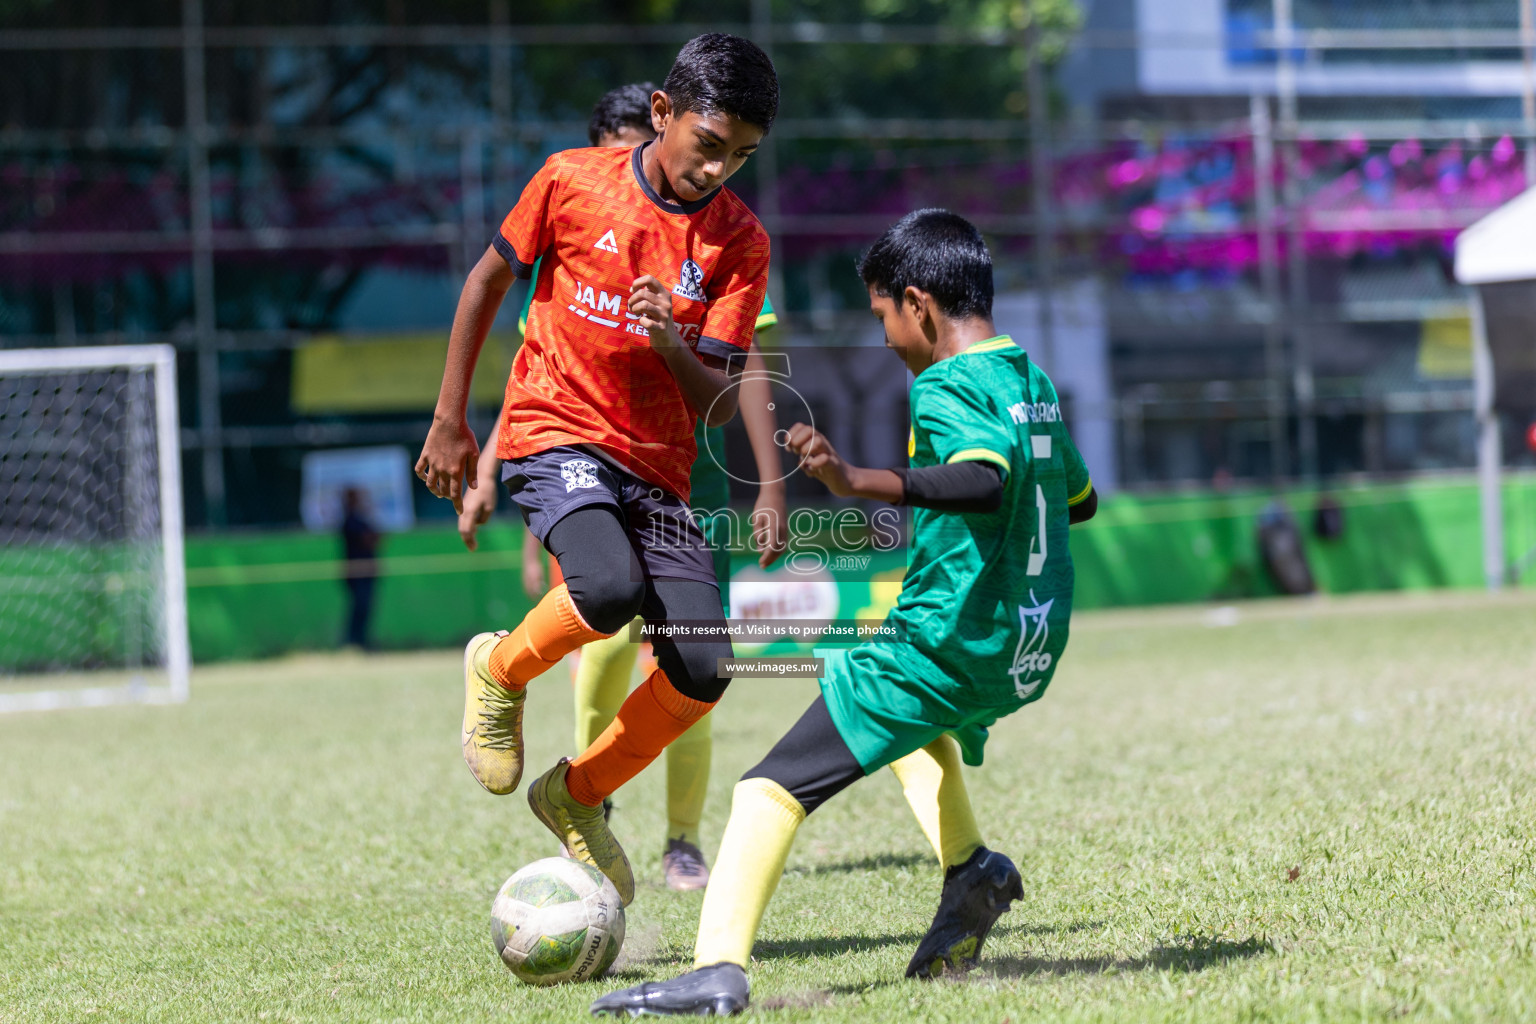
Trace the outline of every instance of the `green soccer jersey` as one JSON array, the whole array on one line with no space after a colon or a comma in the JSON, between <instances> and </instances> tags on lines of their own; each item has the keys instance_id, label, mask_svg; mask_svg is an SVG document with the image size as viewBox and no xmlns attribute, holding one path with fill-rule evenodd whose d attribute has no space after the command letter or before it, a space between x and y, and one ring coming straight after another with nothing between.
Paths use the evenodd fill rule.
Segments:
<instances>
[{"instance_id":1,"label":"green soccer jersey","mask_svg":"<svg viewBox=\"0 0 1536 1024\"><path fill-rule=\"evenodd\" d=\"M816 652L827 659L821 689L837 730L866 772L874 772L948 732L957 739L966 763L980 765L989 728L997 720L1043 694L1066 643L1074 574L1068 548L1069 506L1086 499L1091 490L1088 472L1062 424L1057 396L1049 380L1006 335L983 342L925 369L912 384L910 462L913 469L970 460L993 463L1004 473L1003 506L991 513L947 513L914 508L909 567L896 606L886 620L896 638Z\"/></svg>"},{"instance_id":2,"label":"green soccer jersey","mask_svg":"<svg viewBox=\"0 0 1536 1024\"><path fill-rule=\"evenodd\" d=\"M974 345L957 356L936 363L917 377L911 391L912 422L910 460L913 468L970 460L994 463L1005 475L1002 508L992 513L959 514L914 508L910 567L891 619L901 636L954 675L967 680L976 698L1000 708L1039 697L1066 643L1074 579L1068 544L1069 506L1086 499L1091 486L1088 472L1061 419L1058 397L1050 380L1007 335Z\"/></svg>"}]
</instances>

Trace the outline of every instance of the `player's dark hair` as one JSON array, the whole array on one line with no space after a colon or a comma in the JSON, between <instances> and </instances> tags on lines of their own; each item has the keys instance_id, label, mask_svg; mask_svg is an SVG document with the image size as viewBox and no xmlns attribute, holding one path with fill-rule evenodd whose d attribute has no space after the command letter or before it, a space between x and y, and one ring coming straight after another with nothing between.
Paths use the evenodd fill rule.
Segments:
<instances>
[{"instance_id":1,"label":"player's dark hair","mask_svg":"<svg viewBox=\"0 0 1536 1024\"><path fill-rule=\"evenodd\" d=\"M856 267L863 281L879 295L899 299L909 285L931 295L943 314L956 319L991 316L994 290L991 255L979 230L965 218L939 207L911 212L886 231L859 260Z\"/></svg>"},{"instance_id":2,"label":"player's dark hair","mask_svg":"<svg viewBox=\"0 0 1536 1024\"><path fill-rule=\"evenodd\" d=\"M722 113L769 131L777 113L779 89L775 68L767 54L749 39L725 33L706 33L691 40L681 49L662 86L677 113L692 112L704 115Z\"/></svg>"},{"instance_id":3,"label":"player's dark hair","mask_svg":"<svg viewBox=\"0 0 1536 1024\"><path fill-rule=\"evenodd\" d=\"M650 109L652 93L657 90L652 82L641 82L620 86L605 93L594 106L588 125L588 135L591 145L597 146L602 136L616 134L624 128L629 127L648 133L653 132Z\"/></svg>"}]
</instances>

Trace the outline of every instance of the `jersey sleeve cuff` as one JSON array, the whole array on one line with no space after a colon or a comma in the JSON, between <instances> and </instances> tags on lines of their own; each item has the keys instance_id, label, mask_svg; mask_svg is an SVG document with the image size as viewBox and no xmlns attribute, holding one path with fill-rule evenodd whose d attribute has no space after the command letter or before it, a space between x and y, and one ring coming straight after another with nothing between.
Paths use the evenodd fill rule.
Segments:
<instances>
[{"instance_id":1,"label":"jersey sleeve cuff","mask_svg":"<svg viewBox=\"0 0 1536 1024\"><path fill-rule=\"evenodd\" d=\"M502 256L511 267L516 278L525 280L531 277L533 263L525 263L520 259L511 243L507 241L505 237L498 232L493 238L492 243L493 248Z\"/></svg>"},{"instance_id":2,"label":"jersey sleeve cuff","mask_svg":"<svg viewBox=\"0 0 1536 1024\"><path fill-rule=\"evenodd\" d=\"M1084 486L1080 492L1074 496L1069 498L1067 503L1069 507L1077 505L1086 499L1093 486L1091 478Z\"/></svg>"},{"instance_id":3,"label":"jersey sleeve cuff","mask_svg":"<svg viewBox=\"0 0 1536 1024\"><path fill-rule=\"evenodd\" d=\"M953 463L967 461L984 461L997 465L1005 478L1009 475L1011 468L1010 461L1004 456L987 448L968 448L955 452L946 459L946 463Z\"/></svg>"},{"instance_id":4,"label":"jersey sleeve cuff","mask_svg":"<svg viewBox=\"0 0 1536 1024\"><path fill-rule=\"evenodd\" d=\"M747 351L744 346L740 346L715 338L702 335L696 347L696 353L703 355L712 355L728 362L734 358L740 357Z\"/></svg>"},{"instance_id":5,"label":"jersey sleeve cuff","mask_svg":"<svg viewBox=\"0 0 1536 1024\"><path fill-rule=\"evenodd\" d=\"M778 325L778 318L775 312L769 311L765 311L759 315L755 323L754 330L758 332L764 331Z\"/></svg>"}]
</instances>

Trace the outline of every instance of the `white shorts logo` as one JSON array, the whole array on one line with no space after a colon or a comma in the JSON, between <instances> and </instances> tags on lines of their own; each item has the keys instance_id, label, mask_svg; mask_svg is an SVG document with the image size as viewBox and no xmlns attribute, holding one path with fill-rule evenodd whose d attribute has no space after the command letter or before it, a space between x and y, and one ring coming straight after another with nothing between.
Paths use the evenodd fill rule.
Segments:
<instances>
[{"instance_id":1,"label":"white shorts logo","mask_svg":"<svg viewBox=\"0 0 1536 1024\"><path fill-rule=\"evenodd\" d=\"M677 296L700 302L706 301L703 285L704 274L702 269L693 259L686 259L679 270L679 283L672 291Z\"/></svg>"},{"instance_id":2,"label":"white shorts logo","mask_svg":"<svg viewBox=\"0 0 1536 1024\"><path fill-rule=\"evenodd\" d=\"M597 466L592 462L585 459L572 459L561 464L560 471L566 485L567 492L577 489L593 488L599 486L597 475Z\"/></svg>"}]
</instances>

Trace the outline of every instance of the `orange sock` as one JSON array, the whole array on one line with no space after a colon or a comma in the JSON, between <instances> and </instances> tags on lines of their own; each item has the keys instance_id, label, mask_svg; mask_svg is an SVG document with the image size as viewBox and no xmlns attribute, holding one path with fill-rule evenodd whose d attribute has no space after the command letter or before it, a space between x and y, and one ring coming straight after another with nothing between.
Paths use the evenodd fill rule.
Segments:
<instances>
[{"instance_id":1,"label":"orange sock","mask_svg":"<svg viewBox=\"0 0 1536 1024\"><path fill-rule=\"evenodd\" d=\"M572 761L566 775L566 786L572 797L586 806L596 806L651 763L668 745L710 711L714 704L689 698L677 691L663 671L658 668L626 699L615 718L591 745Z\"/></svg>"},{"instance_id":2,"label":"orange sock","mask_svg":"<svg viewBox=\"0 0 1536 1024\"><path fill-rule=\"evenodd\" d=\"M568 588L562 583L550 590L526 616L516 629L497 643L490 653L489 666L492 678L508 689L522 689L527 683L552 667L563 657L588 642L611 635L592 629L581 617L570 597Z\"/></svg>"}]
</instances>

